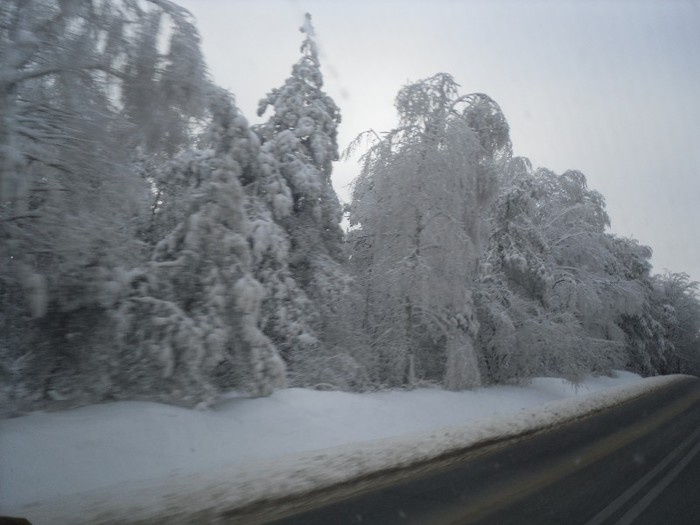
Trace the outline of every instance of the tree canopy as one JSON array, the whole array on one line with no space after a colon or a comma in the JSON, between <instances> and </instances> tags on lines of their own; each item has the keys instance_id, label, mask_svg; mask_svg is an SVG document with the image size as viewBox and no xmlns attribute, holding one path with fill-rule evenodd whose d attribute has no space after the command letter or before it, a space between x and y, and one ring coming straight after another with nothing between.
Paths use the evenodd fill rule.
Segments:
<instances>
[{"instance_id":1,"label":"tree canopy","mask_svg":"<svg viewBox=\"0 0 700 525\"><path fill-rule=\"evenodd\" d=\"M205 405L229 389L265 396L284 386L351 390L436 384L455 390L552 374L576 382L588 374L606 374L622 367L645 375L700 372L700 302L697 284L685 273L652 274L650 248L612 233L604 199L576 169L558 174L513 154L508 123L498 104L485 93L466 94L447 72L405 84L396 95L397 127L383 134L368 130L349 145L345 155L359 154L360 165L347 211L348 231L342 227L343 210L332 184L333 167L339 156L340 109L325 91L318 42L309 14L303 19L301 52L286 81L262 97L257 114L266 119L251 127L232 96L209 79L192 15L169 0L7 0L0 5L0 403L11 414L55 404L70 406L112 399L155 399L192 406Z\"/></svg>"}]
</instances>

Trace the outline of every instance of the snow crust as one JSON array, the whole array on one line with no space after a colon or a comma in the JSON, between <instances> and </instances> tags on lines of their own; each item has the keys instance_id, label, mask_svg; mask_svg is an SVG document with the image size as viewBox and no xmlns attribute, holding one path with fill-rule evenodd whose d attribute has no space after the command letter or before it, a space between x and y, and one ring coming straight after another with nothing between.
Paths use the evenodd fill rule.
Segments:
<instances>
[{"instance_id":1,"label":"snow crust","mask_svg":"<svg viewBox=\"0 0 700 525\"><path fill-rule=\"evenodd\" d=\"M429 388L359 394L292 389L276 391L271 397L252 399L230 395L205 412L146 402L123 402L91 406L62 412L40 413L0 421L0 515L22 515L36 524L117 523L162 519L168 523L188 523L193 512L217 509L213 514L262 500L302 493L391 467L405 466L483 442L544 428L629 399L684 377L666 376L643 379L629 372L617 372L616 377L592 377L576 387L556 378L536 378L527 386L499 386L458 393Z\"/></svg>"}]
</instances>

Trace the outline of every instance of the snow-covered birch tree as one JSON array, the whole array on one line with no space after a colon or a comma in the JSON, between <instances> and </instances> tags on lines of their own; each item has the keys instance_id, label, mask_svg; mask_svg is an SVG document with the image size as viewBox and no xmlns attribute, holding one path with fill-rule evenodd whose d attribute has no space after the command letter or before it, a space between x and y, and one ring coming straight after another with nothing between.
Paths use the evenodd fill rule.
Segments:
<instances>
[{"instance_id":1,"label":"snow-covered birch tree","mask_svg":"<svg viewBox=\"0 0 700 525\"><path fill-rule=\"evenodd\" d=\"M365 286L365 328L370 334L377 363L376 381L390 384L410 384L418 380L440 381L449 389L459 389L479 386L480 380L473 342L478 330L471 293L473 280L477 274L482 238L483 214L493 196L495 174L487 162L494 158L481 141L480 131L487 135L485 128L475 129L470 126L470 118L485 98L478 95L460 96L456 82L448 74L439 74L428 79L404 86L396 98L400 126L382 137L367 133L356 144L369 135L372 145L362 158L362 171L355 184L350 219L355 229L351 237L355 248L352 261Z\"/></svg>"}]
</instances>

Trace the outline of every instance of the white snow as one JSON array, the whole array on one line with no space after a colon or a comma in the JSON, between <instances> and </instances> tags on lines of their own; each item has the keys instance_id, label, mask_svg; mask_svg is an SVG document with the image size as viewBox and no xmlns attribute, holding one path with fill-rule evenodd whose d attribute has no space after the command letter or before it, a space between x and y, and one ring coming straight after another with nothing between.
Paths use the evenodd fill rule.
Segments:
<instances>
[{"instance_id":1,"label":"white snow","mask_svg":"<svg viewBox=\"0 0 700 525\"><path fill-rule=\"evenodd\" d=\"M576 387L556 378L537 378L528 386L500 386L459 393L429 388L359 394L292 389L281 390L266 398L251 399L230 395L205 412L146 402L125 402L97 405L62 412L40 413L0 421L0 515L22 515L36 524L121 523L126 512L130 520L152 520L166 509L170 514L167 523L188 523L187 512L214 507L228 509L271 497L302 493L316 486L340 482L361 474L393 466L405 465L483 441L549 426L657 388L682 376L669 376L644 379L628 372L618 372L616 378L592 377Z\"/></svg>"}]
</instances>

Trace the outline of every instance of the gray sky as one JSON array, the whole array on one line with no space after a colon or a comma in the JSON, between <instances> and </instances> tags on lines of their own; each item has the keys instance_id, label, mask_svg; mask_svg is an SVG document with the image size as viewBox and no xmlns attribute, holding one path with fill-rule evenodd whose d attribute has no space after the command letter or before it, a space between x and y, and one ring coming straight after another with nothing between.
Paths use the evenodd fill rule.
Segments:
<instances>
[{"instance_id":1,"label":"gray sky","mask_svg":"<svg viewBox=\"0 0 700 525\"><path fill-rule=\"evenodd\" d=\"M509 121L515 154L529 157L534 164L555 170L578 169L586 174L590 187L605 195L614 233L630 236L653 248L655 271L684 271L700 282L700 114L700 1L565 1L363 0L176 0L196 16L211 75L218 84L234 92L239 106L251 122L256 122L257 101L269 90L282 84L298 57L302 36L298 30L306 11L312 14L320 48L326 89L340 107L344 118L340 130L341 149L363 129L389 130L396 124L393 100L401 85L442 72L450 73L462 86L462 93L484 92L499 103ZM357 164L352 161L335 166L333 182L341 199L349 199L348 184L357 173Z\"/></svg>"}]
</instances>

